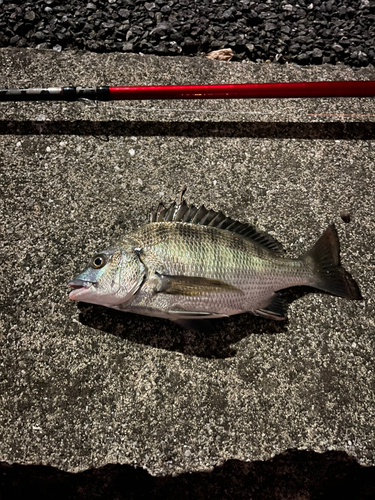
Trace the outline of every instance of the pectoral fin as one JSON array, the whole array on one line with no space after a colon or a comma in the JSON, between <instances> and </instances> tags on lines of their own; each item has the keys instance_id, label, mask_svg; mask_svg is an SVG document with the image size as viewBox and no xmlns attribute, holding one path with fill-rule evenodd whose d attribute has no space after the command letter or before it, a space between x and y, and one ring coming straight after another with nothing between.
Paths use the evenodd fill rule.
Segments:
<instances>
[{"instance_id":1,"label":"pectoral fin","mask_svg":"<svg viewBox=\"0 0 375 500\"><path fill-rule=\"evenodd\" d=\"M160 286L157 293L162 293L175 295L194 296L210 293L236 293L243 294L243 291L228 283L218 280L201 277L196 277L177 275L169 275L159 274Z\"/></svg>"}]
</instances>

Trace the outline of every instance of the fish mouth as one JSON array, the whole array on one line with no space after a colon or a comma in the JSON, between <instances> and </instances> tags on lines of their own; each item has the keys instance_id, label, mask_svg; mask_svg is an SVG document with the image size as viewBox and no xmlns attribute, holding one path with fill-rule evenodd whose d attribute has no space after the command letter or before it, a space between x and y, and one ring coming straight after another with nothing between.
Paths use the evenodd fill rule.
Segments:
<instances>
[{"instance_id":1,"label":"fish mouth","mask_svg":"<svg viewBox=\"0 0 375 500\"><path fill-rule=\"evenodd\" d=\"M68 296L70 300L79 300L79 298L83 296L88 289L95 283L87 281L85 281L77 278L68 283L68 286L73 289L69 294L69 296Z\"/></svg>"},{"instance_id":2,"label":"fish mouth","mask_svg":"<svg viewBox=\"0 0 375 500\"><path fill-rule=\"evenodd\" d=\"M74 289L86 288L90 287L93 283L76 278L77 279L75 279L68 283L68 287L69 286Z\"/></svg>"}]
</instances>

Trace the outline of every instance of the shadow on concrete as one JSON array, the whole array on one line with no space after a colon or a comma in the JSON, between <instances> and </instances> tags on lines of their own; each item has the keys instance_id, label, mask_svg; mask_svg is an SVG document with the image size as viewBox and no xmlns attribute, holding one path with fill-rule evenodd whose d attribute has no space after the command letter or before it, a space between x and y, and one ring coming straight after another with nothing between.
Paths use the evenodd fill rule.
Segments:
<instances>
[{"instance_id":1,"label":"shadow on concrete","mask_svg":"<svg viewBox=\"0 0 375 500\"><path fill-rule=\"evenodd\" d=\"M250 314L245 314L230 318L225 318L211 322L216 330L207 332L201 332L186 330L168 320L127 313L100 306L83 303L77 303L80 311L79 319L82 324L117 336L132 342L171 351L177 351L187 355L209 358L226 358L235 356L237 352L231 345L252 334L275 334L286 331L287 321L277 322L256 317Z\"/></svg>"},{"instance_id":2,"label":"shadow on concrete","mask_svg":"<svg viewBox=\"0 0 375 500\"><path fill-rule=\"evenodd\" d=\"M181 352L182 354L208 358L225 358L234 357L238 351L231 346L249 335L273 335L287 331L288 321L276 321L257 317L250 313L242 314L228 318L223 318L209 322L214 327L205 332L188 331L165 319L137 315L110 309L106 307L78 302L78 308L80 312L79 319L82 324L136 343L167 350ZM282 293L286 306L310 293L318 292L314 288L302 286L286 289Z\"/></svg>"},{"instance_id":3,"label":"shadow on concrete","mask_svg":"<svg viewBox=\"0 0 375 500\"><path fill-rule=\"evenodd\" d=\"M94 121L86 120L64 121L16 121L0 120L0 135L68 135L91 136L171 136L194 137L250 137L255 138L294 139L375 140L375 128L373 122L313 122L309 123L299 122L237 122L233 121L219 122L197 121L193 122L175 121L168 122L158 121L130 121L122 120Z\"/></svg>"},{"instance_id":4,"label":"shadow on concrete","mask_svg":"<svg viewBox=\"0 0 375 500\"><path fill-rule=\"evenodd\" d=\"M170 476L154 477L143 469L127 465L109 465L96 469L91 469L77 474L64 472L50 466L34 465L25 465L0 463L0 496L2 500L16 500L34 498L41 500L68 500L79 499L84 500L107 499L160 500L185 499L204 500L250 500L330 500L334 499L347 500L373 500L375 496L375 467L361 467L355 459L345 453L332 451L321 454L311 451L290 450L268 461L244 462L237 460L230 460L208 472L185 473L174 477Z\"/></svg>"}]
</instances>

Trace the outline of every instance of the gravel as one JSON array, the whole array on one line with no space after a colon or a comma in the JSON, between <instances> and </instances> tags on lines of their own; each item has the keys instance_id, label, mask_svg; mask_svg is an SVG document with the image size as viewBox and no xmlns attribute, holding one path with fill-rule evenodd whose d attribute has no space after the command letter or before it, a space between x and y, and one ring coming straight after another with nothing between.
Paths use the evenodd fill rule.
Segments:
<instances>
[{"instance_id":1,"label":"gravel","mask_svg":"<svg viewBox=\"0 0 375 500\"><path fill-rule=\"evenodd\" d=\"M236 56L231 60L250 60L255 62L274 61L279 63L294 62L300 65L329 63L335 64L340 62L353 67L365 66L375 63L375 50L373 41L375 36L375 0L359 0L329 1L313 0L252 1L178 0L157 0L149 2L134 2L130 0L93 0L89 2L77 0L64 3L51 0L10 3L0 0L0 47L29 47L54 50L81 49L97 52L130 52L170 56L179 55L196 56L223 48L231 48Z\"/></svg>"}]
</instances>

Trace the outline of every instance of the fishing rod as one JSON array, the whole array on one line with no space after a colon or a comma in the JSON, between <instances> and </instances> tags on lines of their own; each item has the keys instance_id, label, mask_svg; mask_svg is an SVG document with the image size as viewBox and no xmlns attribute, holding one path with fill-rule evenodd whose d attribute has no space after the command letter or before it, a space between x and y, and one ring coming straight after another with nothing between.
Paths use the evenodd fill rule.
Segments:
<instances>
[{"instance_id":1,"label":"fishing rod","mask_svg":"<svg viewBox=\"0 0 375 500\"><path fill-rule=\"evenodd\" d=\"M9 89L0 89L0 101L77 101L83 99L98 101L157 99L211 99L258 98L311 98L334 97L375 97L375 81L324 81L322 82L270 83L252 84L206 85L160 86L125 86L113 87L109 86L87 87L79 87L69 86L50 88Z\"/></svg>"}]
</instances>

